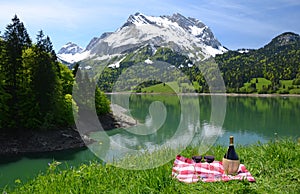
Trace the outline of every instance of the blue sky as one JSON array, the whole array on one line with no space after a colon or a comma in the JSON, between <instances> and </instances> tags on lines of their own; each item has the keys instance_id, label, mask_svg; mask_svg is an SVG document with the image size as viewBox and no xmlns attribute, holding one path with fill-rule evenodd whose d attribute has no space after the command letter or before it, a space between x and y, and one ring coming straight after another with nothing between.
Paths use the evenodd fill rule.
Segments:
<instances>
[{"instance_id":1,"label":"blue sky","mask_svg":"<svg viewBox=\"0 0 300 194\"><path fill-rule=\"evenodd\" d=\"M291 31L300 34L300 0L243 0L238 1L232 0L149 0L145 1L139 0L112 0L108 1L96 0L50 0L46 1L36 0L20 0L6 1L0 0L0 31L3 33L7 24L11 23L11 19L16 13L25 25L32 39L35 40L37 32L42 29L46 35L49 35L56 50L59 50L61 46L70 41L76 43L84 48L93 37L99 37L103 32L114 31L118 28L126 21L130 14L138 12L153 16L168 15L175 13L180 13L185 16L197 18L210 27L217 38L223 45L230 49L247 48L258 48L263 46L276 36L285 31Z\"/></svg>"}]
</instances>

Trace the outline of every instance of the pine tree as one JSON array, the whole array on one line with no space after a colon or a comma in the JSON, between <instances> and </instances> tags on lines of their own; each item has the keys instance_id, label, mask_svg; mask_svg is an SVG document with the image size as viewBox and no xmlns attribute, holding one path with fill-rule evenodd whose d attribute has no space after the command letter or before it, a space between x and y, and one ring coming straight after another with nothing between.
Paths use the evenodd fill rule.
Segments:
<instances>
[{"instance_id":1,"label":"pine tree","mask_svg":"<svg viewBox=\"0 0 300 194\"><path fill-rule=\"evenodd\" d=\"M43 118L47 115L52 114L55 109L55 105L57 101L61 96L58 95L60 88L59 83L57 63L53 58L51 52L53 51L51 42L49 37L45 37L42 31L40 31L37 36L37 42L34 48L34 57L35 59L32 65L32 88L34 93L36 97L36 101L38 102L41 116Z\"/></svg>"},{"instance_id":2,"label":"pine tree","mask_svg":"<svg viewBox=\"0 0 300 194\"><path fill-rule=\"evenodd\" d=\"M42 30L40 30L37 35L37 47L42 51L44 51L48 53L51 53L53 49L52 42L51 42L49 37L47 35L46 39L45 36Z\"/></svg>"},{"instance_id":3,"label":"pine tree","mask_svg":"<svg viewBox=\"0 0 300 194\"><path fill-rule=\"evenodd\" d=\"M12 97L8 102L8 106L10 107L9 114L10 120L12 121L9 127L12 128L18 128L20 123L18 122L20 118L20 111L19 107L21 103L22 99L21 95L23 91L22 92L21 84L24 79L23 71L24 71L22 63L22 54L23 50L31 46L31 40L23 23L19 19L15 14L11 24L7 25L6 29L3 36L5 53L3 58L2 67L1 69L5 78L5 84L4 88L7 93Z\"/></svg>"},{"instance_id":4,"label":"pine tree","mask_svg":"<svg viewBox=\"0 0 300 194\"><path fill-rule=\"evenodd\" d=\"M29 36L22 22L20 22L19 18L15 15L13 19L12 20L13 23L8 25L4 34L3 39L4 39L6 48L7 64L3 67L5 71L6 77L6 82L11 89L12 90L12 94L15 94L17 89L18 79L18 74L21 69L22 65L22 51L26 48L30 47L31 45L31 41Z\"/></svg>"}]
</instances>

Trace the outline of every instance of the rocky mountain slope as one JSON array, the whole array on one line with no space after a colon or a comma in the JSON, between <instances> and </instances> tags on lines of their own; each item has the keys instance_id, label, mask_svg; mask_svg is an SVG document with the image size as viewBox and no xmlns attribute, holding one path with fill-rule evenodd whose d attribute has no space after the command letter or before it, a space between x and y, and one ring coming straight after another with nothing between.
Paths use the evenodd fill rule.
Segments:
<instances>
[{"instance_id":1,"label":"rocky mountain slope","mask_svg":"<svg viewBox=\"0 0 300 194\"><path fill-rule=\"evenodd\" d=\"M98 37L93 38L84 50L72 43L69 43L62 48L58 53L58 57L63 61L70 63L92 60L101 61L116 57L120 59L129 53L131 53L145 46L150 45L153 49L153 51L160 47L167 47L171 49L175 52L179 52L184 55L188 56L191 60L196 61L202 60L211 56L223 53L227 51L214 36L210 28L195 18L185 17L177 13L170 16L161 16L157 17L143 15L145 14L137 13L133 15L130 15L127 21L118 29L114 32L105 33Z\"/></svg>"}]
</instances>

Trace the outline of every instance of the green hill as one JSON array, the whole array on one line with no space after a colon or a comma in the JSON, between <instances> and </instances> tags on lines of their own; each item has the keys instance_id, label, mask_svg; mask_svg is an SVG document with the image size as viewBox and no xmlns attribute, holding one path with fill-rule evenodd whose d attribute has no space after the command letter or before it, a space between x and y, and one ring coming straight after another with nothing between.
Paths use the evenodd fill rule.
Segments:
<instances>
[{"instance_id":1,"label":"green hill","mask_svg":"<svg viewBox=\"0 0 300 194\"><path fill-rule=\"evenodd\" d=\"M288 93L293 91L298 92L293 89L297 89L300 82L300 35L289 32L286 32L274 38L270 43L259 49L241 53L237 51L230 51L224 54L215 56L215 59L218 64L223 76L224 81L228 92L235 92L250 93L254 92L263 93L268 93L283 92ZM258 79L258 83L253 83L253 78L264 78L264 81Z\"/></svg>"}]
</instances>

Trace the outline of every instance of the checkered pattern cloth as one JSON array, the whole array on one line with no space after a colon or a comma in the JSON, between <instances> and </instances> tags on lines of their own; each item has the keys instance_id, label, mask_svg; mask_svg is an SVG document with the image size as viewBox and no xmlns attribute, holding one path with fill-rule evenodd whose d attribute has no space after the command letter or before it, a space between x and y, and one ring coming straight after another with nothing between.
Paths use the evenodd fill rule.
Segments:
<instances>
[{"instance_id":1,"label":"checkered pattern cloth","mask_svg":"<svg viewBox=\"0 0 300 194\"><path fill-rule=\"evenodd\" d=\"M205 182L227 181L234 180L247 180L250 182L255 182L255 180L250 173L243 164L240 164L237 175L234 176L225 174L223 166L221 161L215 161L211 163L210 164L206 162L202 163L196 163L191 159L178 155L175 160L174 163L172 170L172 177L176 177L179 181L187 183L192 183L200 181Z\"/></svg>"}]
</instances>

